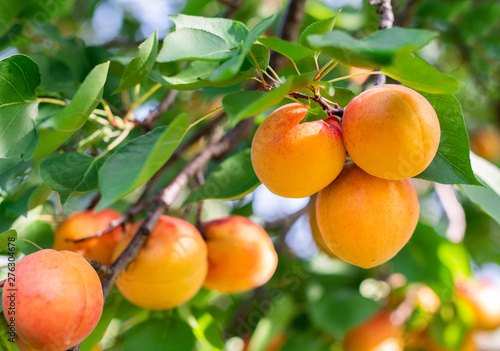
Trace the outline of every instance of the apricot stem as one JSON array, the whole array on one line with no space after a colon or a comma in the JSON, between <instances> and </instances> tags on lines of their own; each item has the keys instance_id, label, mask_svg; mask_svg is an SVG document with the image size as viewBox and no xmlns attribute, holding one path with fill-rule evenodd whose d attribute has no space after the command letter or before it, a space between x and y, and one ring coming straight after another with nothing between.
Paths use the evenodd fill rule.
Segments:
<instances>
[{"instance_id":1,"label":"apricot stem","mask_svg":"<svg viewBox=\"0 0 500 351\"><path fill-rule=\"evenodd\" d=\"M33 242L27 239L22 238L18 238L15 240L22 241L23 241L31 244L37 248L38 250L42 250L42 248L40 246Z\"/></svg>"},{"instance_id":2,"label":"apricot stem","mask_svg":"<svg viewBox=\"0 0 500 351\"><path fill-rule=\"evenodd\" d=\"M330 80L326 82L331 83L347 79L358 76L367 75L376 75L385 74L379 71L369 71L371 72L366 72L355 74L340 77Z\"/></svg>"},{"instance_id":3,"label":"apricot stem","mask_svg":"<svg viewBox=\"0 0 500 351\"><path fill-rule=\"evenodd\" d=\"M298 92L293 92L295 93L290 93L289 96L300 99L310 99L314 101L319 104L328 115L334 115L342 117L343 113L343 109L337 104L335 104L335 108L326 102L324 98L320 96L314 97Z\"/></svg>"},{"instance_id":4,"label":"apricot stem","mask_svg":"<svg viewBox=\"0 0 500 351\"><path fill-rule=\"evenodd\" d=\"M65 101L57 99L51 98L38 98L38 102L43 103L47 103L63 106L65 106L69 104Z\"/></svg>"}]
</instances>

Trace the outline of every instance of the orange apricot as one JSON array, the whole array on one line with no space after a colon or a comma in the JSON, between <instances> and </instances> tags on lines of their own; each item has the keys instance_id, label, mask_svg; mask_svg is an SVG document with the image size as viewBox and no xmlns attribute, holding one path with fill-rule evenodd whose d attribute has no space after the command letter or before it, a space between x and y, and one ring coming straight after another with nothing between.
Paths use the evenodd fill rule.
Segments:
<instances>
[{"instance_id":1,"label":"orange apricot","mask_svg":"<svg viewBox=\"0 0 500 351\"><path fill-rule=\"evenodd\" d=\"M111 221L121 218L121 214L111 209L106 209L98 213L91 211L83 211L74 213L57 228L55 232L55 239L53 249L59 251L66 250L75 252L89 259L98 261L105 265L110 265L113 251L118 242L123 238L123 229L119 227L99 237L76 243L67 240L75 240L87 237L107 228Z\"/></svg>"},{"instance_id":2,"label":"orange apricot","mask_svg":"<svg viewBox=\"0 0 500 351\"><path fill-rule=\"evenodd\" d=\"M74 252L45 249L29 255L20 260L16 266L15 275L15 281L12 286L4 288L2 300L3 311L8 324L15 318L15 330L25 350L36 349L47 351L60 351L68 349L79 343L89 335L95 327L99 320L103 309L103 295L99 278L96 272L84 258Z\"/></svg>"},{"instance_id":3,"label":"orange apricot","mask_svg":"<svg viewBox=\"0 0 500 351\"><path fill-rule=\"evenodd\" d=\"M335 179L340 172L345 161L345 150L340 129L335 126L320 120L299 124L307 112L307 107L297 103L293 103L281 107L270 114L259 127L253 139L251 150L251 158L253 167L260 181L272 192L283 197L294 198L307 197L322 189Z\"/></svg>"},{"instance_id":4,"label":"orange apricot","mask_svg":"<svg viewBox=\"0 0 500 351\"><path fill-rule=\"evenodd\" d=\"M363 68L351 66L350 68L349 66L349 75L354 75L369 72L373 70L374 69L367 68ZM350 78L349 79L355 83L360 85L362 84L368 79L369 75L357 75L359 76L354 76Z\"/></svg>"},{"instance_id":5,"label":"orange apricot","mask_svg":"<svg viewBox=\"0 0 500 351\"><path fill-rule=\"evenodd\" d=\"M500 131L497 127L493 126L485 126L480 128L479 128L473 132L470 139L471 143L471 150L480 156L491 162L496 163L500 163Z\"/></svg>"},{"instance_id":6,"label":"orange apricot","mask_svg":"<svg viewBox=\"0 0 500 351\"><path fill-rule=\"evenodd\" d=\"M412 235L417 223L419 214L419 202L414 188L409 180L387 180L375 177L367 173L351 162L346 164L343 170L334 182L319 192L316 202L316 216L320 231L326 244L336 256L352 264L365 268L369 268L382 264L394 256L408 241Z\"/></svg>"},{"instance_id":7,"label":"orange apricot","mask_svg":"<svg viewBox=\"0 0 500 351\"><path fill-rule=\"evenodd\" d=\"M237 216L232 216L211 221L204 225L204 235L207 241L209 270L204 284L206 288L228 293L235 293L255 288L267 282L275 272L277 265L277 254L271 241L265 230L245 217Z\"/></svg>"},{"instance_id":8,"label":"orange apricot","mask_svg":"<svg viewBox=\"0 0 500 351\"><path fill-rule=\"evenodd\" d=\"M474 328L481 330L493 330L500 327L500 290L492 283L486 280L460 280L455 283L456 293L457 298L465 302L472 309L475 319Z\"/></svg>"},{"instance_id":9,"label":"orange apricot","mask_svg":"<svg viewBox=\"0 0 500 351\"><path fill-rule=\"evenodd\" d=\"M184 220L168 216L162 215L135 259L119 276L116 283L119 290L126 299L138 306L156 310L160 310L175 307L187 301L195 295L201 288L207 272L207 247L199 231L192 225ZM115 260L127 246L140 226L141 222L137 222L126 231L125 238L117 246L113 254Z\"/></svg>"},{"instance_id":10,"label":"orange apricot","mask_svg":"<svg viewBox=\"0 0 500 351\"><path fill-rule=\"evenodd\" d=\"M345 110L342 123L344 141L347 152L354 162L367 173L380 178L392 180L398 180L412 177L424 171L432 161L438 149L440 138L440 125L435 111L431 105L422 95L411 89L402 86L387 84L373 87L365 91L353 99L348 105Z\"/></svg>"},{"instance_id":11,"label":"orange apricot","mask_svg":"<svg viewBox=\"0 0 500 351\"><path fill-rule=\"evenodd\" d=\"M401 328L392 323L390 319L390 314L386 312L379 312L359 325L349 330L346 334L344 340L344 351L381 351L385 350L398 351L402 351L404 348L404 343L403 334Z\"/></svg>"},{"instance_id":12,"label":"orange apricot","mask_svg":"<svg viewBox=\"0 0 500 351\"><path fill-rule=\"evenodd\" d=\"M319 228L316 217L316 208L315 206L311 206L311 208L309 212L309 222L313 239L319 251L325 253L329 256L333 258L337 257L333 254L333 253L329 248L325 242Z\"/></svg>"}]
</instances>

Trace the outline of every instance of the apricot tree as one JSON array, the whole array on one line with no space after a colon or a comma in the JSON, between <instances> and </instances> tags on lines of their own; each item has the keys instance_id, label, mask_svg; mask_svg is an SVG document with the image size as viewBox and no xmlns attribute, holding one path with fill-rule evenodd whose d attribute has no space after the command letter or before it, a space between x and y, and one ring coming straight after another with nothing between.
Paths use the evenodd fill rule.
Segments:
<instances>
[{"instance_id":1,"label":"apricot tree","mask_svg":"<svg viewBox=\"0 0 500 351\"><path fill-rule=\"evenodd\" d=\"M269 350L473 350L488 346L488 333L500 327L499 251L500 193L498 160L499 28L500 3L493 1L378 0L337 2L317 0L194 0L166 1L1 0L0 7L0 237L3 315L0 319L0 350ZM151 27L153 12L172 13Z\"/></svg>"}]
</instances>

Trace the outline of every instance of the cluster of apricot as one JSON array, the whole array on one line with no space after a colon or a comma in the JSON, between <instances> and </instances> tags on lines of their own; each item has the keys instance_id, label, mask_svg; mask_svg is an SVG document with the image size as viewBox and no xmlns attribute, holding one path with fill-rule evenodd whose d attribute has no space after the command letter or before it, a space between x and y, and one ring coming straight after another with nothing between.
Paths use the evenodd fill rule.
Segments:
<instances>
[{"instance_id":1,"label":"cluster of apricot","mask_svg":"<svg viewBox=\"0 0 500 351\"><path fill-rule=\"evenodd\" d=\"M43 350L54 351L65 350L79 343L92 332L100 318L103 307L103 296L100 279L96 272L85 258L109 265L119 256L131 241L141 222L128 226L125 231L119 227L96 238L75 242L107 228L110 222L121 217L119 213L109 209L98 213L87 211L75 213L56 229L54 249L41 250L22 258L16 266L16 283L3 292L3 310L8 323L11 317L9 307L14 308L15 318L13 322L19 345L28 350ZM175 307L189 300L204 286L209 289L230 293L242 292L264 284L273 274L277 265L277 254L267 233L258 225L244 217L232 216L208 222L203 225L203 235L191 224L181 219L162 215L135 259L118 277L116 284L123 296L131 302L141 307L158 310ZM9 288L16 292L14 301L9 300Z\"/></svg>"},{"instance_id":2,"label":"cluster of apricot","mask_svg":"<svg viewBox=\"0 0 500 351\"><path fill-rule=\"evenodd\" d=\"M406 87L388 84L370 88L353 99L346 108L341 123L337 117L331 116L325 120L300 123L306 115L308 108L298 103L288 104L277 109L267 117L258 129L252 143L251 158L254 169L261 182L277 195L290 198L307 197L319 192L317 197L315 215L324 244L334 255L352 264L365 268L373 267L389 260L408 242L417 224L419 213L419 203L414 187L408 178L418 175L430 164L436 154L440 139L440 126L436 113L431 105L422 95ZM353 162L346 163L346 150Z\"/></svg>"}]
</instances>

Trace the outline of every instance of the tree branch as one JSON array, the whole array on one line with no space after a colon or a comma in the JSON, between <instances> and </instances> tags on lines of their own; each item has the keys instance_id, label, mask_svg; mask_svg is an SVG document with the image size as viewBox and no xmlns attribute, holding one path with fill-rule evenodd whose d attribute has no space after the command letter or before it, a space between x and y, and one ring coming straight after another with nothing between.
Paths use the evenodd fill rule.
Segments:
<instances>
[{"instance_id":1,"label":"tree branch","mask_svg":"<svg viewBox=\"0 0 500 351\"><path fill-rule=\"evenodd\" d=\"M310 99L314 101L319 104L322 108L329 116L334 115L341 117L343 116L343 109L338 105L332 106L325 101L322 97L314 97L298 92L294 92L289 94L291 96L300 99L306 99L306 100Z\"/></svg>"},{"instance_id":2,"label":"tree branch","mask_svg":"<svg viewBox=\"0 0 500 351\"><path fill-rule=\"evenodd\" d=\"M142 121L135 121L135 127L140 126L144 127L147 130L151 130L154 126L159 118L173 103L178 93L178 90L170 90L165 98L158 106L155 110L151 111L149 115Z\"/></svg>"},{"instance_id":3,"label":"tree branch","mask_svg":"<svg viewBox=\"0 0 500 351\"><path fill-rule=\"evenodd\" d=\"M393 10L391 4L391 0L370 0L369 5L378 5L377 13L381 14L381 18L380 23L378 29L387 29L392 28L394 21L394 15ZM381 85L385 84L386 80L386 76L382 74L377 74L374 79L375 81L375 85ZM381 69L376 69L379 70Z\"/></svg>"},{"instance_id":4,"label":"tree branch","mask_svg":"<svg viewBox=\"0 0 500 351\"><path fill-rule=\"evenodd\" d=\"M286 12L284 21L282 25L279 33L279 37L284 40L291 42L296 42L298 38L299 32L304 18L305 12L305 6L306 0L290 0ZM274 51L271 56L270 62L270 66L274 68L277 73L282 66L283 66L287 59L286 57Z\"/></svg>"}]
</instances>

